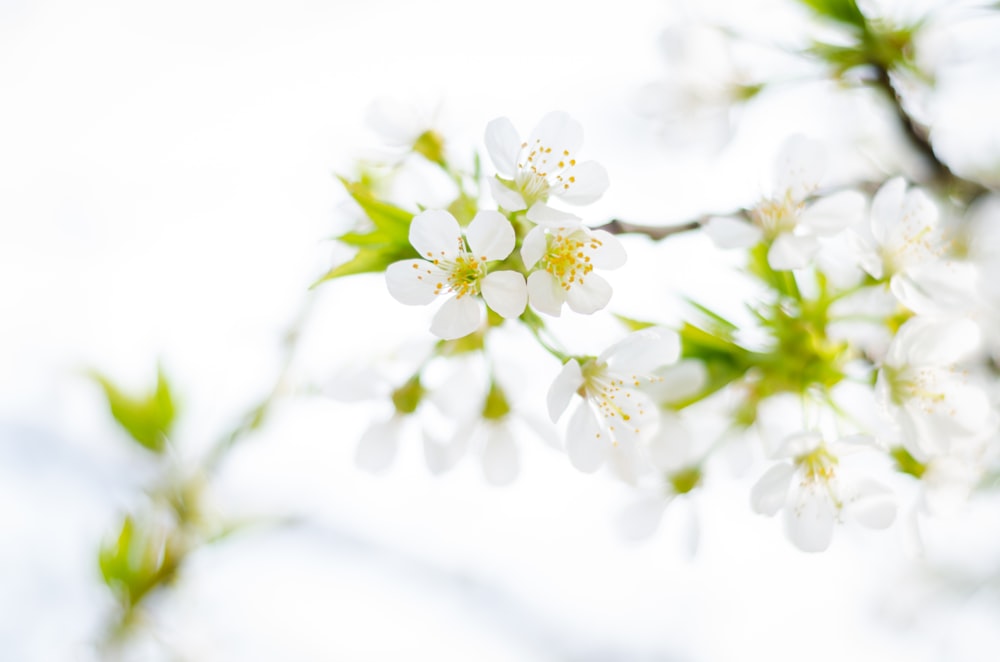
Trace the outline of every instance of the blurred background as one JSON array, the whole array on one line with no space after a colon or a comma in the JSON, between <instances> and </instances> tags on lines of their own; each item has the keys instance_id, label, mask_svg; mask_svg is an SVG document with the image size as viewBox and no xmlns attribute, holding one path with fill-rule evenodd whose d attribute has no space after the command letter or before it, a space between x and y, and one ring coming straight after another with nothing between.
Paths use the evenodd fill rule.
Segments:
<instances>
[{"instance_id":1,"label":"blurred background","mask_svg":"<svg viewBox=\"0 0 1000 662\"><path fill-rule=\"evenodd\" d=\"M713 475L695 500L672 505L654 538L629 544L617 536L613 521L629 497L615 481L574 471L564 456L531 439L522 445L522 473L509 488L491 488L471 459L443 477L429 475L418 446L404 444L392 470L375 477L354 467L356 440L386 410L384 401L343 404L329 393L423 334L430 311L402 307L389 297L380 276L359 276L308 289L344 252L328 239L350 226L345 193L335 178L386 143L366 122L372 102L386 98L440 128L454 153L469 163L489 119L507 115L524 134L549 110L566 110L585 126L585 156L606 166L612 187L583 219L595 225L614 217L665 225L751 203L767 188L766 171L783 138L796 130L829 141L832 174L875 172L909 157L878 98L808 78L814 72L786 55L815 29L791 1L679 3L626 0L617 3L336 1L147 3L4 0L0 2L0 541L0 660L21 661L99 660L116 604L101 577L97 551L116 535L123 515L140 507L159 466L115 424L91 369L136 392L154 385L158 363L170 378L180 412L171 451L177 468L190 466L270 390L283 367L282 339L309 298L311 314L290 372L304 396L283 402L229 454L205 491L213 514L252 525L193 554L169 589L154 595L129 647L115 654L126 660L499 660L622 661L715 660L995 660L1000 653L1000 531L996 493L979 496L948 520L925 521L923 554L908 549L902 524L880 535L845 529L824 555L804 555L784 539L779 522L752 515L747 498L757 470ZM939 72L942 101L931 110L942 149L958 170L976 170L998 153L996 20L976 18L937 31L952 68ZM657 244L627 237L630 265L612 276L615 312L670 321L683 293L739 316L743 301L732 260L692 233ZM662 33L702 19L738 28L748 38L722 62L694 51L686 77L706 81L733 62L748 81L767 73L785 80L746 109L674 122L655 96L678 72L663 49ZM607 321L576 318L559 329L594 352L613 336ZM530 362L525 398L541 395L559 366ZM419 173L400 190L425 195Z\"/></svg>"}]
</instances>

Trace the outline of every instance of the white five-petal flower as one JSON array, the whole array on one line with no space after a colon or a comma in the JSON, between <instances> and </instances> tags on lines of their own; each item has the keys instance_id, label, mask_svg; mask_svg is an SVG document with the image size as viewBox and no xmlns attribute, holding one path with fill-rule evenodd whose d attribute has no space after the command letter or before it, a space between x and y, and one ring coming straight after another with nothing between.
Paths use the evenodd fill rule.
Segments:
<instances>
[{"instance_id":1,"label":"white five-petal flower","mask_svg":"<svg viewBox=\"0 0 1000 662\"><path fill-rule=\"evenodd\" d=\"M511 121L504 116L488 123L485 136L486 147L499 176L489 180L492 194L500 206L510 212L528 209L537 202L544 203L551 196L557 197L568 203L577 205L588 204L600 198L608 187L609 181L604 167L593 161L577 162L577 154L583 142L582 126L565 112L555 111L545 116L526 141L522 141Z\"/></svg>"},{"instance_id":2,"label":"white five-petal flower","mask_svg":"<svg viewBox=\"0 0 1000 662\"><path fill-rule=\"evenodd\" d=\"M784 507L786 535L799 549L809 552L823 552L831 543L835 524L847 517L868 528L885 529L895 520L897 506L890 489L869 478L842 477L841 458L870 444L869 438L858 436L827 444L818 432L806 431L789 436L775 454L775 459L788 459L766 471L751 490L751 505L756 512L772 516Z\"/></svg>"},{"instance_id":3,"label":"white five-petal flower","mask_svg":"<svg viewBox=\"0 0 1000 662\"><path fill-rule=\"evenodd\" d=\"M890 345L877 377L876 390L881 401L902 430L902 442L905 448L919 460L924 461L930 455L948 453L954 440L982 433L991 423L990 406L988 396L956 368L956 364L976 350L980 341L977 326L969 320L919 316L910 319L900 328Z\"/></svg>"},{"instance_id":4,"label":"white five-petal flower","mask_svg":"<svg viewBox=\"0 0 1000 662\"><path fill-rule=\"evenodd\" d=\"M569 215L559 215L560 220L551 223L544 220L553 214L549 209L544 215L533 209L528 218L539 223L525 237L521 250L521 256L526 268L532 270L527 279L528 296L533 309L558 317L565 302L577 313L591 314L605 307L610 299L613 290L606 280L592 271L596 268L614 269L624 265L626 258L624 248L618 239L606 231L590 229L580 223L578 219Z\"/></svg>"},{"instance_id":5,"label":"white five-petal flower","mask_svg":"<svg viewBox=\"0 0 1000 662\"><path fill-rule=\"evenodd\" d=\"M820 248L820 238L834 235L863 219L866 203L863 195L856 191L841 191L812 202L806 202L817 190L826 168L826 153L821 143L800 135L793 135L785 141L776 159L772 192L750 211L752 225L731 217L713 217L705 227L706 232L720 248L744 248L769 240L768 262L774 270L798 269L807 266Z\"/></svg>"},{"instance_id":6,"label":"white five-petal flower","mask_svg":"<svg viewBox=\"0 0 1000 662\"><path fill-rule=\"evenodd\" d=\"M657 381L654 370L677 359L680 348L676 334L663 330L646 330L631 334L610 347L595 359L586 360L582 365L575 359L568 360L550 388L547 398L548 411L553 422L559 418L575 394L581 395L583 400L570 419L567 431L566 450L573 465L583 472L594 472L603 465L612 449L620 444L629 445L621 451L631 453L636 442L654 432L658 423L657 406L640 388L642 384Z\"/></svg>"},{"instance_id":7,"label":"white five-petal flower","mask_svg":"<svg viewBox=\"0 0 1000 662\"><path fill-rule=\"evenodd\" d=\"M410 242L423 259L404 260L389 265L386 271L386 281L391 295L406 305L426 305L441 295L451 295L433 318L431 332L444 339L460 338L476 330L482 322L482 312L476 297L480 294L491 309L506 318L518 317L526 307L527 293L524 277L515 271L507 270L489 272L486 263L507 258L515 247L515 234L512 225L502 214L494 211L480 211L468 226L464 240L459 224L451 214L442 210L428 210L414 217L409 232Z\"/></svg>"}]
</instances>

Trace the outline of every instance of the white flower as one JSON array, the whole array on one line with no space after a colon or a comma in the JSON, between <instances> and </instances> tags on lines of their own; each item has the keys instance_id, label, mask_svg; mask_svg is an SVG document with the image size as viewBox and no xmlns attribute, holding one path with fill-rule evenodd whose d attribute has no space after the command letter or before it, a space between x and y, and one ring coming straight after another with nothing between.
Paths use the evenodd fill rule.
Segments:
<instances>
[{"instance_id":1,"label":"white flower","mask_svg":"<svg viewBox=\"0 0 1000 662\"><path fill-rule=\"evenodd\" d=\"M669 27L662 32L658 41L666 66L666 75L658 81L647 84L637 91L634 106L638 114L651 120L663 135L679 141L721 146L729 138L731 131L730 113L732 108L758 88L748 85L734 63L726 36L721 31L704 25L686 23Z\"/></svg>"},{"instance_id":2,"label":"white flower","mask_svg":"<svg viewBox=\"0 0 1000 662\"><path fill-rule=\"evenodd\" d=\"M515 230L504 216L494 211L480 211L468 226L464 240L459 224L451 214L442 210L428 210L414 217L409 232L410 242L424 259L398 261L386 269L386 281L391 295L406 305L426 305L440 295L451 295L433 318L431 332L444 339L460 338L476 330L481 323L482 312L476 297L481 294L489 307L505 318L517 317L523 312L528 297L523 275L511 270L488 272L487 262L504 259L512 252L515 245Z\"/></svg>"},{"instance_id":3,"label":"white flower","mask_svg":"<svg viewBox=\"0 0 1000 662\"><path fill-rule=\"evenodd\" d=\"M774 270L786 270L806 267L820 248L820 238L834 235L862 219L866 203L863 195L855 191L842 191L807 204L808 198L816 192L826 167L826 153L821 143L800 135L794 135L785 141L776 159L772 192L750 211L752 225L733 218L723 217L712 218L705 226L705 231L720 248L743 248L752 246L762 241L769 241L768 262Z\"/></svg>"},{"instance_id":4,"label":"white flower","mask_svg":"<svg viewBox=\"0 0 1000 662\"><path fill-rule=\"evenodd\" d=\"M679 501L690 501L686 498L700 483L702 474L699 464L704 449L695 445L693 436L678 414L671 411L661 411L658 429L646 447L646 455L651 465L657 470L652 488L640 488L631 502L621 510L616 523L621 536L630 540L641 540L651 537L659 526L668 505ZM687 509L686 546L692 556L698 544L698 523L693 503L689 503Z\"/></svg>"},{"instance_id":5,"label":"white flower","mask_svg":"<svg viewBox=\"0 0 1000 662\"><path fill-rule=\"evenodd\" d=\"M788 437L775 454L775 458L790 460L775 465L758 480L751 492L751 503L755 512L772 516L784 507L786 534L799 549L809 552L824 551L831 543L835 524L847 517L868 528L883 529L889 526L895 518L897 506L891 492L879 483L867 478L851 480L842 476L841 458L869 442L859 437L845 438L827 445L818 432L802 432Z\"/></svg>"},{"instance_id":6,"label":"white flower","mask_svg":"<svg viewBox=\"0 0 1000 662\"><path fill-rule=\"evenodd\" d=\"M979 338L977 327L969 320L918 316L910 319L900 328L890 345L877 377L876 389L881 401L901 428L903 435L901 441L905 448L919 460L949 451L953 438L980 434L990 423L990 407L987 393L969 382L956 368L955 364L977 349Z\"/></svg>"},{"instance_id":7,"label":"white flower","mask_svg":"<svg viewBox=\"0 0 1000 662\"><path fill-rule=\"evenodd\" d=\"M859 264L867 273L879 280L888 279L891 292L907 308L921 314L952 311L969 307L975 296L976 270L972 265L942 260L947 245L938 227L938 209L927 195L917 188L907 190L906 181L898 177L884 184L873 198L869 224L861 224L850 235L857 251Z\"/></svg>"},{"instance_id":8,"label":"white flower","mask_svg":"<svg viewBox=\"0 0 1000 662\"><path fill-rule=\"evenodd\" d=\"M521 250L521 256L526 268L532 270L527 279L528 296L533 309L558 317L565 302L577 313L590 314L605 307L610 299L613 290L606 280L592 271L596 268L614 269L623 265L627 257L620 241L608 232L590 230L573 217L561 214L559 224L550 224L544 220L552 215L549 209L544 215L535 208L529 214L529 218L539 223L525 237ZM567 217L573 222L565 225Z\"/></svg>"},{"instance_id":9,"label":"white flower","mask_svg":"<svg viewBox=\"0 0 1000 662\"><path fill-rule=\"evenodd\" d=\"M552 385L547 396L548 411L553 422L559 418L575 394L582 395L582 401L569 420L566 447L571 463L582 472L594 472L603 465L612 449L622 444L621 453L634 454L636 442L655 431L658 420L656 406L646 394L639 390L643 383L656 381L653 371L660 366L675 361L679 354L679 340L674 333L645 330L630 335L610 347L595 359L586 360L582 366L575 358L567 361Z\"/></svg>"},{"instance_id":10,"label":"white flower","mask_svg":"<svg viewBox=\"0 0 1000 662\"><path fill-rule=\"evenodd\" d=\"M600 198L608 187L608 178L604 167L593 161L577 162L577 154L583 142L583 128L566 113L555 111L545 116L526 141L522 141L510 120L504 116L488 123L485 136L486 146L499 178L491 178L489 182L493 196L502 208L512 212L527 209L537 202L545 203L551 195L571 204L588 204Z\"/></svg>"}]
</instances>

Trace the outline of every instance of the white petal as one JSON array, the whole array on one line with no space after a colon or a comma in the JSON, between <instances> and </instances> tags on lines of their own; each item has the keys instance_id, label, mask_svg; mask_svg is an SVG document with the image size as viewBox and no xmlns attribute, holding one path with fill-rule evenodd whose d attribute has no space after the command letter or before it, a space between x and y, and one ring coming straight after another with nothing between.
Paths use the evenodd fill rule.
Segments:
<instances>
[{"instance_id":1,"label":"white petal","mask_svg":"<svg viewBox=\"0 0 1000 662\"><path fill-rule=\"evenodd\" d=\"M786 501L788 492L795 469L791 463L783 462L770 468L757 482L752 489L750 497L752 509L757 513L772 516L779 511Z\"/></svg>"},{"instance_id":2,"label":"white petal","mask_svg":"<svg viewBox=\"0 0 1000 662\"><path fill-rule=\"evenodd\" d=\"M806 208L799 216L799 223L808 227L818 234L823 235L829 235L861 222L864 218L867 202L865 196L857 191L843 191L823 198Z\"/></svg>"},{"instance_id":3,"label":"white petal","mask_svg":"<svg viewBox=\"0 0 1000 662\"><path fill-rule=\"evenodd\" d=\"M784 270L799 269L807 266L812 258L818 251L820 247L817 238L809 235L803 236L798 236L787 233L783 233L775 239L768 253L768 261L771 267L776 270Z\"/></svg>"},{"instance_id":4,"label":"white petal","mask_svg":"<svg viewBox=\"0 0 1000 662\"><path fill-rule=\"evenodd\" d=\"M500 208L512 212L524 210L526 207L525 201L520 193L509 188L502 182L495 178L488 178L487 180L492 196Z\"/></svg>"},{"instance_id":5,"label":"white petal","mask_svg":"<svg viewBox=\"0 0 1000 662\"><path fill-rule=\"evenodd\" d=\"M964 313L977 307L978 270L971 264L933 259L894 275L890 282L890 290L903 305L919 314Z\"/></svg>"},{"instance_id":6,"label":"white petal","mask_svg":"<svg viewBox=\"0 0 1000 662\"><path fill-rule=\"evenodd\" d=\"M857 486L855 494L848 500L845 509L851 518L863 526L874 529L884 529L891 525L895 518L898 507L894 496L889 489L874 481L865 480Z\"/></svg>"},{"instance_id":7,"label":"white petal","mask_svg":"<svg viewBox=\"0 0 1000 662\"><path fill-rule=\"evenodd\" d=\"M612 289L605 279L595 274L591 273L572 286L565 294L568 305L575 312L582 314L591 314L604 308L610 300L612 293Z\"/></svg>"},{"instance_id":8,"label":"white petal","mask_svg":"<svg viewBox=\"0 0 1000 662\"><path fill-rule=\"evenodd\" d=\"M692 460L690 453L693 441L692 437L686 426L684 426L676 413L668 411L660 412L659 428L656 434L649 440L648 449L649 458L655 467L662 471L669 472L677 471Z\"/></svg>"},{"instance_id":9,"label":"white petal","mask_svg":"<svg viewBox=\"0 0 1000 662\"><path fill-rule=\"evenodd\" d=\"M708 382L709 376L708 370L702 361L694 359L685 359L674 365L657 370L656 374L661 380L650 385L647 390L657 402L668 403L678 403L694 396L704 389Z\"/></svg>"},{"instance_id":10,"label":"white petal","mask_svg":"<svg viewBox=\"0 0 1000 662\"><path fill-rule=\"evenodd\" d=\"M562 305L566 300L567 294L557 279L546 271L535 271L528 276L527 283L529 300L533 308L539 311L555 317L560 317Z\"/></svg>"},{"instance_id":11,"label":"white petal","mask_svg":"<svg viewBox=\"0 0 1000 662\"><path fill-rule=\"evenodd\" d=\"M468 440L476 431L479 421L475 419L468 424L461 426L449 443L442 443L425 436L423 442L425 461L432 475L440 475L452 469L464 455L468 446Z\"/></svg>"},{"instance_id":12,"label":"white petal","mask_svg":"<svg viewBox=\"0 0 1000 662\"><path fill-rule=\"evenodd\" d=\"M770 456L774 459L785 459L792 458L808 454L815 450L821 445L823 440L822 435L814 431L801 431L792 434L783 439L781 443Z\"/></svg>"},{"instance_id":13,"label":"white petal","mask_svg":"<svg viewBox=\"0 0 1000 662\"><path fill-rule=\"evenodd\" d=\"M729 217L712 217L701 229L720 249L748 248L757 244L763 239L763 233L758 227L748 222Z\"/></svg>"},{"instance_id":14,"label":"white petal","mask_svg":"<svg viewBox=\"0 0 1000 662\"><path fill-rule=\"evenodd\" d=\"M483 317L478 298L470 296L462 297L452 297L446 301L434 316L430 330L434 335L446 340L461 338L477 330Z\"/></svg>"},{"instance_id":15,"label":"white petal","mask_svg":"<svg viewBox=\"0 0 1000 662\"><path fill-rule=\"evenodd\" d=\"M906 190L906 181L901 177L896 177L882 185L872 200L871 211L871 228L874 239L880 245L886 245L888 239L899 223L902 213L903 201Z\"/></svg>"},{"instance_id":16,"label":"white petal","mask_svg":"<svg viewBox=\"0 0 1000 662\"><path fill-rule=\"evenodd\" d=\"M527 303L527 287L523 275L515 271L506 270L489 273L481 282L481 294L489 307L504 318L516 318L523 313Z\"/></svg>"},{"instance_id":17,"label":"white petal","mask_svg":"<svg viewBox=\"0 0 1000 662\"><path fill-rule=\"evenodd\" d=\"M591 473L597 470L604 464L608 449L611 445L611 440L603 438L596 418L590 407L585 403L581 403L570 419L567 430L566 451L573 466L582 472Z\"/></svg>"},{"instance_id":18,"label":"white petal","mask_svg":"<svg viewBox=\"0 0 1000 662\"><path fill-rule=\"evenodd\" d=\"M787 195L796 201L801 201L817 189L826 168L826 151L823 145L818 141L796 134L787 139L780 150L776 159L774 173L775 183L773 189L774 197L779 199Z\"/></svg>"},{"instance_id":19,"label":"white petal","mask_svg":"<svg viewBox=\"0 0 1000 662\"><path fill-rule=\"evenodd\" d=\"M526 214L527 218L534 223L547 226L551 228L572 227L581 225L581 219L576 215L551 208L543 202L540 201L533 204Z\"/></svg>"},{"instance_id":20,"label":"white petal","mask_svg":"<svg viewBox=\"0 0 1000 662\"><path fill-rule=\"evenodd\" d=\"M808 483L795 491L790 504L785 510L785 530L790 540L800 549L807 552L820 552L826 550L831 543L837 513L825 484Z\"/></svg>"},{"instance_id":21,"label":"white petal","mask_svg":"<svg viewBox=\"0 0 1000 662\"><path fill-rule=\"evenodd\" d=\"M427 210L414 217L410 226L409 233L410 242L422 257L430 260L437 259L454 259L462 249L461 229L457 221L449 212L442 210Z\"/></svg>"},{"instance_id":22,"label":"white petal","mask_svg":"<svg viewBox=\"0 0 1000 662\"><path fill-rule=\"evenodd\" d=\"M470 223L466 231L466 235L472 255L485 261L501 260L510 255L514 248L515 242L515 234L513 226L506 217L498 212L489 210L482 210L477 213Z\"/></svg>"},{"instance_id":23,"label":"white petal","mask_svg":"<svg viewBox=\"0 0 1000 662\"><path fill-rule=\"evenodd\" d=\"M517 162L521 147L521 141L516 129L508 118L500 117L488 123L485 134L485 142L488 153L498 173L506 179L513 179L517 170Z\"/></svg>"},{"instance_id":24,"label":"white petal","mask_svg":"<svg viewBox=\"0 0 1000 662\"><path fill-rule=\"evenodd\" d=\"M355 455L355 463L358 468L368 472L377 473L384 471L391 465L396 455L403 421L400 417L395 416L385 421L377 422L367 429L359 441Z\"/></svg>"},{"instance_id":25,"label":"white petal","mask_svg":"<svg viewBox=\"0 0 1000 662\"><path fill-rule=\"evenodd\" d=\"M667 504L667 499L661 496L647 496L631 503L622 510L617 518L616 525L619 534L625 539L636 541L647 539L653 535L658 528Z\"/></svg>"},{"instance_id":26,"label":"white petal","mask_svg":"<svg viewBox=\"0 0 1000 662\"><path fill-rule=\"evenodd\" d=\"M657 327L631 333L613 344L600 354L598 360L609 363L617 373L649 375L658 367L674 362L680 355L680 341L677 333L667 328Z\"/></svg>"},{"instance_id":27,"label":"white petal","mask_svg":"<svg viewBox=\"0 0 1000 662\"><path fill-rule=\"evenodd\" d=\"M899 328L890 348L887 362L898 367L902 364L918 366L946 366L957 362L966 357L978 347L980 337L978 327L970 320L962 318L945 318L918 316L910 319Z\"/></svg>"},{"instance_id":28,"label":"white petal","mask_svg":"<svg viewBox=\"0 0 1000 662\"><path fill-rule=\"evenodd\" d=\"M605 168L596 162L588 160L573 167L564 175L564 181L555 183L552 193L568 203L578 205L589 204L599 199L609 187L609 179ZM573 177L575 181L568 181L568 177Z\"/></svg>"},{"instance_id":29,"label":"white petal","mask_svg":"<svg viewBox=\"0 0 1000 662\"><path fill-rule=\"evenodd\" d=\"M487 441L482 456L484 474L489 483L496 486L504 486L510 484L516 477L519 471L519 459L518 448L508 429L505 425L492 425L488 432Z\"/></svg>"},{"instance_id":30,"label":"white petal","mask_svg":"<svg viewBox=\"0 0 1000 662\"><path fill-rule=\"evenodd\" d=\"M544 255L547 249L547 236L544 228L540 226L536 226L530 230L523 240L522 246L520 251L522 260L527 269L531 269ZM533 210L537 205L532 207Z\"/></svg>"},{"instance_id":31,"label":"white petal","mask_svg":"<svg viewBox=\"0 0 1000 662\"><path fill-rule=\"evenodd\" d=\"M550 388L547 395L547 407L550 418L553 422L557 421L569 403L572 397L583 383L583 378L580 366L575 359L570 359L563 366Z\"/></svg>"},{"instance_id":32,"label":"white petal","mask_svg":"<svg viewBox=\"0 0 1000 662\"><path fill-rule=\"evenodd\" d=\"M385 273L386 283L391 296L402 303L409 305L426 305L436 298L436 284L447 278L446 274L429 262L422 260L404 260L392 264L388 266Z\"/></svg>"},{"instance_id":33,"label":"white petal","mask_svg":"<svg viewBox=\"0 0 1000 662\"><path fill-rule=\"evenodd\" d=\"M592 259L595 267L603 269L617 269L625 264L627 257L624 247L618 238L608 232L601 230L597 230L590 233L592 237L600 242L599 247L594 251Z\"/></svg>"},{"instance_id":34,"label":"white petal","mask_svg":"<svg viewBox=\"0 0 1000 662\"><path fill-rule=\"evenodd\" d=\"M583 130L581 125L566 113L561 111L554 111L547 114L538 124L528 141L528 149L531 149L538 141L543 147L550 148L554 154L562 155L564 151L569 151L572 156L581 148L583 140Z\"/></svg>"}]
</instances>

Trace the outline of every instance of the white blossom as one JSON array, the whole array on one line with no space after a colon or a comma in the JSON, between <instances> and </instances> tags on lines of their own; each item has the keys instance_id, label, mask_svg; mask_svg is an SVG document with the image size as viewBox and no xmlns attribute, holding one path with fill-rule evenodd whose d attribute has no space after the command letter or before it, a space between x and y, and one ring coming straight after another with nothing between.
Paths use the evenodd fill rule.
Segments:
<instances>
[{"instance_id":1,"label":"white blossom","mask_svg":"<svg viewBox=\"0 0 1000 662\"><path fill-rule=\"evenodd\" d=\"M566 409L574 395L582 395L582 401L570 418L567 431L566 450L573 465L581 471L592 472L601 467L615 448L620 453L633 454L638 441L655 432L658 421L656 404L641 389L642 385L659 379L653 373L656 368L676 360L679 353L679 340L673 332L647 330L631 334L606 350L596 358L584 361L582 365L575 358L567 361L549 390L547 401L550 416L555 422Z\"/></svg>"},{"instance_id":2,"label":"white blossom","mask_svg":"<svg viewBox=\"0 0 1000 662\"><path fill-rule=\"evenodd\" d=\"M400 302L410 305L426 305L441 295L450 296L433 318L431 332L444 339L455 339L474 332L481 324L482 312L477 299L480 294L489 307L505 318L517 317L524 311L527 299L526 285L522 274L511 270L489 271L486 263L507 258L515 246L515 234L510 222L500 213L493 211L480 211L468 226L464 240L459 224L451 214L442 210L428 210L414 217L410 227L409 237L412 245L424 259L404 260L391 264L386 271L386 279L390 294Z\"/></svg>"},{"instance_id":3,"label":"white blossom","mask_svg":"<svg viewBox=\"0 0 1000 662\"><path fill-rule=\"evenodd\" d=\"M755 512L771 516L783 509L786 534L799 549L809 552L824 551L831 543L835 525L848 518L868 528L885 529L895 520L897 506L891 491L873 479L843 475L842 457L871 444L868 440L858 436L827 444L818 432L806 431L789 436L774 454L774 458L783 460L763 474L751 490L751 504Z\"/></svg>"},{"instance_id":4,"label":"white blossom","mask_svg":"<svg viewBox=\"0 0 1000 662\"><path fill-rule=\"evenodd\" d=\"M820 239L834 235L862 219L866 204L863 196L858 191L841 191L813 201L808 200L817 190L826 169L826 151L820 142L798 135L793 135L785 141L775 161L773 186L770 193L750 211L752 224L729 217L711 218L704 229L720 248L750 247L762 241L769 241L768 262L774 270L798 269L807 266L821 247Z\"/></svg>"},{"instance_id":5,"label":"white blossom","mask_svg":"<svg viewBox=\"0 0 1000 662\"><path fill-rule=\"evenodd\" d=\"M544 220L551 212L544 215L532 210L528 217L539 222L525 237L521 250L521 256L526 268L532 270L527 279L528 298L533 308L548 315L559 316L565 302L576 313L591 314L605 307L611 298L612 288L603 277L593 272L595 268L614 269L623 265L627 259L624 249L618 238L605 231L588 229L575 217L564 215L552 224Z\"/></svg>"},{"instance_id":6,"label":"white blossom","mask_svg":"<svg viewBox=\"0 0 1000 662\"><path fill-rule=\"evenodd\" d=\"M555 111L545 116L526 141L522 141L511 121L504 116L488 123L485 136L487 150L499 176L488 180L493 196L501 207L511 212L528 209L537 203L544 203L552 196L574 205L590 204L602 196L609 184L607 174L603 166L593 161L578 162L578 154L583 142L583 128L565 112Z\"/></svg>"}]
</instances>

